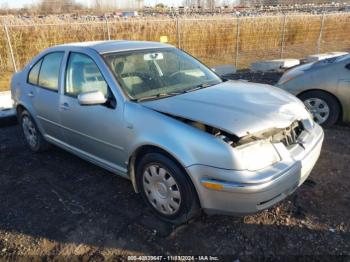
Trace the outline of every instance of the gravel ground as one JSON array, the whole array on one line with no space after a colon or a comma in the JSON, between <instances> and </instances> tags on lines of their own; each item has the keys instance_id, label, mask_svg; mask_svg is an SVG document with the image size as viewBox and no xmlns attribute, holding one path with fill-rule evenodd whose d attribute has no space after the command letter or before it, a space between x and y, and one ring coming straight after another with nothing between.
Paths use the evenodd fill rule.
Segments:
<instances>
[{"instance_id":1,"label":"gravel ground","mask_svg":"<svg viewBox=\"0 0 350 262\"><path fill-rule=\"evenodd\" d=\"M0 128L0 258L9 259L26 258L48 260L72 258L83 261L99 261L107 259L126 260L126 255L225 255L220 260L233 261L237 258L241 261L253 261L270 259L283 261L294 260L350 261L350 183L349 172L350 152L350 126L339 126L326 130L326 137L321 156L309 179L291 196L274 207L252 216L239 217L219 216L202 216L187 224L175 228L164 223L155 218L144 204L140 196L134 193L130 182L112 174L56 147L45 153L33 154L25 145L19 126L14 125ZM276 76L257 75L253 76L243 72L238 78L271 81L276 81Z\"/></svg>"}]
</instances>

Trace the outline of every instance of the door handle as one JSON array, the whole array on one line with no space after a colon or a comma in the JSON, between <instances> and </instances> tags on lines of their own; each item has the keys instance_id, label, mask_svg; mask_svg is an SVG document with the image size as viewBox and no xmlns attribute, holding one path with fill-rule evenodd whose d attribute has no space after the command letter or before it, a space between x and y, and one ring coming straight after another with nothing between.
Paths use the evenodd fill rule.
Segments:
<instances>
[{"instance_id":1,"label":"door handle","mask_svg":"<svg viewBox=\"0 0 350 262\"><path fill-rule=\"evenodd\" d=\"M26 95L28 95L28 97L34 97L34 93L32 92L30 92Z\"/></svg>"},{"instance_id":2,"label":"door handle","mask_svg":"<svg viewBox=\"0 0 350 262\"><path fill-rule=\"evenodd\" d=\"M67 102L63 102L65 103L61 104L61 109L65 111L69 110L69 104Z\"/></svg>"}]
</instances>

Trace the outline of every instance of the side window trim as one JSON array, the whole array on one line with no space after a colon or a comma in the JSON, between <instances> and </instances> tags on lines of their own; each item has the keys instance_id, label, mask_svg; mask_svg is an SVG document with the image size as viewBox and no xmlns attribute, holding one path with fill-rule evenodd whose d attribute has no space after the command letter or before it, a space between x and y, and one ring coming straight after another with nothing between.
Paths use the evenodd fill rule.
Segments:
<instances>
[{"instance_id":1,"label":"side window trim","mask_svg":"<svg viewBox=\"0 0 350 262\"><path fill-rule=\"evenodd\" d=\"M69 66L70 61L71 57L72 54L76 54L87 55L83 53L74 51L69 51L68 54L65 65L64 79L63 90L63 95L66 96L77 99L77 96L73 95L74 94L70 94L66 91L67 89L67 78ZM89 56L88 56L89 58L91 57Z\"/></svg>"},{"instance_id":2,"label":"side window trim","mask_svg":"<svg viewBox=\"0 0 350 262\"><path fill-rule=\"evenodd\" d=\"M66 96L77 99L77 96L70 94L66 92L67 84L67 78L68 70L70 59L72 54L77 54L85 56L89 58L95 64L101 75L107 86L107 89L110 96L112 96L108 99L111 100L115 101L116 99L111 89L102 72L94 59L89 55L85 53L77 51L69 51L66 62L65 67L64 78L63 91L63 95Z\"/></svg>"},{"instance_id":3,"label":"side window trim","mask_svg":"<svg viewBox=\"0 0 350 262\"><path fill-rule=\"evenodd\" d=\"M67 78L69 65L72 53L79 53L74 51L69 51L68 54L67 58L65 62L65 67L64 78L63 89L62 94L65 96L71 97L72 98L76 98L77 100L77 96L75 96L72 94L67 93Z\"/></svg>"},{"instance_id":4,"label":"side window trim","mask_svg":"<svg viewBox=\"0 0 350 262\"><path fill-rule=\"evenodd\" d=\"M41 57L38 60L30 69L27 75L27 83L46 90L58 93L60 87L59 80L60 71L62 70L62 63L65 51L54 51L46 54ZM42 67L43 62L46 56L53 54L55 53L59 53L63 54L61 61L60 66L58 77L58 85L57 89L50 89L50 88L39 85L39 80ZM37 63L41 62L37 78L37 82L35 85L31 83L28 81L29 75L31 71Z\"/></svg>"}]
</instances>

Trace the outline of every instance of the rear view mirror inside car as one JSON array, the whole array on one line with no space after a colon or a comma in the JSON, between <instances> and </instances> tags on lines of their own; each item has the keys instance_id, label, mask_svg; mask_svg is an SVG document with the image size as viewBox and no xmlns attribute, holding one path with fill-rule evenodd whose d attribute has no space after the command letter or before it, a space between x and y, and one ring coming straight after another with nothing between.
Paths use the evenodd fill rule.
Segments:
<instances>
[{"instance_id":1,"label":"rear view mirror inside car","mask_svg":"<svg viewBox=\"0 0 350 262\"><path fill-rule=\"evenodd\" d=\"M156 60L162 60L164 59L163 54L164 53L149 53L144 55L144 59L145 61Z\"/></svg>"}]
</instances>

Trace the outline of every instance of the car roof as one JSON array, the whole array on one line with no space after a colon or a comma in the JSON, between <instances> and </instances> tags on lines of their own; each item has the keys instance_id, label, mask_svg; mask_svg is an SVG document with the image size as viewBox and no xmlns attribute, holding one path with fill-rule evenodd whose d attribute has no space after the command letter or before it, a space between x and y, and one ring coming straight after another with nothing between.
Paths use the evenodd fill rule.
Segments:
<instances>
[{"instance_id":1,"label":"car roof","mask_svg":"<svg viewBox=\"0 0 350 262\"><path fill-rule=\"evenodd\" d=\"M133 50L147 49L160 48L168 48L173 46L166 44L157 42L145 41L140 41L118 40L109 40L107 41L95 41L83 42L69 43L60 45L53 47L73 47L90 48L95 50L99 53L103 54L104 53L117 52Z\"/></svg>"}]
</instances>

